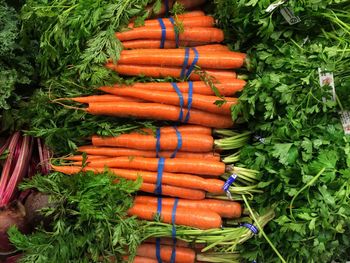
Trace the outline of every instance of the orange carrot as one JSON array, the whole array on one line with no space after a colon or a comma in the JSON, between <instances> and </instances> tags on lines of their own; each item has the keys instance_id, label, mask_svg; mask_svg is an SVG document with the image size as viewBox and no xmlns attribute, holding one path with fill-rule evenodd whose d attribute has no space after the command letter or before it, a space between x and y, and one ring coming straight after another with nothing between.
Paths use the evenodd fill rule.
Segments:
<instances>
[{"instance_id":1,"label":"orange carrot","mask_svg":"<svg viewBox=\"0 0 350 263\"><path fill-rule=\"evenodd\" d=\"M241 217L242 212L242 208L239 202L217 200L213 199L193 200L179 199L178 203L178 207L181 207L189 209L194 209L198 208L206 210L211 210L217 213L222 217L227 218L237 218ZM148 196L136 196L134 202L141 204L150 204L155 205L158 201L156 197ZM173 198L162 198L162 204L164 205L173 206L175 199Z\"/></svg>"},{"instance_id":2,"label":"orange carrot","mask_svg":"<svg viewBox=\"0 0 350 263\"><path fill-rule=\"evenodd\" d=\"M163 238L159 238L160 240L160 244L163 245L173 245L174 243L173 239L171 238L161 237ZM178 239L177 238L176 245L178 247L191 247L192 244L190 244L182 240ZM146 243L152 243L152 244L156 243L156 238L149 238L144 241Z\"/></svg>"},{"instance_id":3,"label":"orange carrot","mask_svg":"<svg viewBox=\"0 0 350 263\"><path fill-rule=\"evenodd\" d=\"M165 91L157 91L145 90L130 88L120 88L108 89L108 91L116 95L130 97L143 100L152 102L178 106L180 103L180 99L178 95L175 90L169 92ZM221 106L215 105L215 102L221 100L218 97L198 94L192 94L192 107L203 111L220 114L229 115L231 116L231 107L237 103L237 98L225 98L225 102ZM184 106L188 106L188 93L183 93ZM102 87L101 90L105 90Z\"/></svg>"},{"instance_id":4,"label":"orange carrot","mask_svg":"<svg viewBox=\"0 0 350 263\"><path fill-rule=\"evenodd\" d=\"M108 137L92 136L92 144L95 146L124 147L129 148L144 150L150 150L155 151L157 139L154 135L148 135L137 133L132 133L130 134L123 134L116 136ZM199 134L188 134L184 133L182 136L182 142L181 151L192 152L209 152L213 150L214 144L214 140L211 135ZM176 134L161 134L160 141L160 150L174 151L177 147L178 143Z\"/></svg>"},{"instance_id":5,"label":"orange carrot","mask_svg":"<svg viewBox=\"0 0 350 263\"><path fill-rule=\"evenodd\" d=\"M147 40L140 39L142 40L137 40L123 41L122 44L125 50L126 49L155 49L159 48L161 44L160 40ZM179 41L179 46L182 47L197 47L197 50L200 46L208 44L207 42L203 42L183 41ZM176 41L168 40L167 39L164 43L164 48L168 49L171 48L176 48Z\"/></svg>"},{"instance_id":6,"label":"orange carrot","mask_svg":"<svg viewBox=\"0 0 350 263\"><path fill-rule=\"evenodd\" d=\"M106 86L99 88L99 89L111 94L113 94L114 89L127 87L135 89L149 90L154 91L165 91L169 92L175 90L170 82L159 83L157 82L152 82L150 83L135 83L131 85L122 85ZM219 83L215 82L213 83L218 90L221 95L227 96L231 96L238 92L242 90L246 84L245 80L237 79L230 79L225 80L221 80ZM193 81L193 94L211 95L215 95L215 94L211 87L206 83L202 81ZM184 93L188 93L189 85L187 82L180 82L176 84L178 85L180 91Z\"/></svg>"},{"instance_id":7,"label":"orange carrot","mask_svg":"<svg viewBox=\"0 0 350 263\"><path fill-rule=\"evenodd\" d=\"M194 250L187 248L176 246L175 255L175 263L194 263L196 258L196 254ZM157 254L156 256L157 249L155 244L150 244L144 243L139 246L136 253L139 257L140 256L157 259ZM173 251L173 246L164 245L160 245L160 256L162 260L162 261L169 262L171 261L171 259Z\"/></svg>"},{"instance_id":8,"label":"orange carrot","mask_svg":"<svg viewBox=\"0 0 350 263\"><path fill-rule=\"evenodd\" d=\"M139 256L135 256L132 262L133 263L159 263L156 259L144 257ZM124 260L128 262L128 257L124 257Z\"/></svg>"},{"instance_id":9,"label":"orange carrot","mask_svg":"<svg viewBox=\"0 0 350 263\"><path fill-rule=\"evenodd\" d=\"M199 176L190 174L177 173L163 172L162 179L162 183L165 185L174 186L189 189L194 189L206 191L210 193L217 194L222 194L223 192L224 181L217 179L209 179L203 178ZM135 180L139 177L141 177L144 183L156 184L157 180L157 172L143 171L139 170L117 169L109 168L111 172L115 174L120 177L130 180ZM91 170L95 172L103 172L105 168L99 167L93 167L87 166L86 170ZM76 165L80 165L82 164L76 161ZM155 191L151 191L152 194Z\"/></svg>"},{"instance_id":10,"label":"orange carrot","mask_svg":"<svg viewBox=\"0 0 350 263\"><path fill-rule=\"evenodd\" d=\"M106 115L120 117L131 117L161 120L178 121L181 110L180 107L170 105L166 105L158 103L147 103L125 102L116 103L112 102L107 103L101 102L103 103L90 103L86 111L94 115ZM232 127L233 123L231 116L216 114L195 109L192 109L190 113L190 117L187 123L200 125L215 128L228 128ZM184 116L187 116L187 109L183 109Z\"/></svg>"},{"instance_id":11,"label":"orange carrot","mask_svg":"<svg viewBox=\"0 0 350 263\"><path fill-rule=\"evenodd\" d=\"M192 159L174 158L172 159L166 159L164 165L164 172L179 173L187 173L199 175L219 176L225 174L225 163L215 161ZM132 158L124 157L112 157L112 158L92 160L88 163L87 167L98 168L102 168L106 166L110 168L119 168L140 170L151 171L157 171L159 159L157 158L148 158L136 157Z\"/></svg>"},{"instance_id":12,"label":"orange carrot","mask_svg":"<svg viewBox=\"0 0 350 263\"><path fill-rule=\"evenodd\" d=\"M196 125L180 125L182 126L177 126L177 130L182 134L196 134L211 135L212 133L212 129L207 127ZM173 126L162 126L161 128L160 126L160 131L161 135L168 134L172 134L177 135ZM145 128L141 129L141 131L146 134L153 135L155 136L155 130L148 128Z\"/></svg>"},{"instance_id":13,"label":"orange carrot","mask_svg":"<svg viewBox=\"0 0 350 263\"><path fill-rule=\"evenodd\" d=\"M175 216L175 225L181 225L188 226L201 229L205 229L220 228L222 224L221 218L218 214L214 212L209 210L197 209L193 209L177 208ZM134 204L132 208L127 212L131 216L136 216L141 219L152 221L156 215L157 211L157 205ZM165 223L171 223L172 221L173 207L163 205L161 213L161 221Z\"/></svg>"},{"instance_id":14,"label":"orange carrot","mask_svg":"<svg viewBox=\"0 0 350 263\"><path fill-rule=\"evenodd\" d=\"M132 149L126 148L104 147L98 147L90 145L90 146L83 146L78 148L78 152L84 152L88 154L90 161L95 155L98 156L104 153L105 157L107 156L111 157L128 156L133 157L137 156L142 157L156 157L156 151L151 151ZM178 151L175 158L184 158L203 159L207 160L220 161L220 155L212 152L202 153L184 152ZM159 157L170 158L174 151L162 151L159 153ZM80 156L73 156L66 160L81 161L77 159Z\"/></svg>"},{"instance_id":15,"label":"orange carrot","mask_svg":"<svg viewBox=\"0 0 350 263\"><path fill-rule=\"evenodd\" d=\"M76 161L82 161L83 159L83 155L72 155L74 156L69 156L64 158L65 160ZM108 158L109 157L98 155L88 155L87 157L87 161L92 160Z\"/></svg>"},{"instance_id":16,"label":"orange carrot","mask_svg":"<svg viewBox=\"0 0 350 263\"><path fill-rule=\"evenodd\" d=\"M201 200L205 198L205 192L201 190L186 188L170 185L162 184L162 195L187 199L197 200ZM91 171L95 173L101 173L106 170L103 168L90 168L86 167L83 169L77 166L57 166L51 165L52 169L55 171L63 173L68 175L72 175L78 173L83 170L84 171ZM110 169L110 171L123 178L130 180L136 180L140 175L130 172L132 171L127 171L122 174L121 169ZM149 183L143 182L141 185L140 190L147 193L154 193L156 189L156 184ZM118 184L118 179L114 181Z\"/></svg>"},{"instance_id":17,"label":"orange carrot","mask_svg":"<svg viewBox=\"0 0 350 263\"><path fill-rule=\"evenodd\" d=\"M183 49L136 49L132 50L123 50L118 61L118 64L146 65L159 66L180 67L184 64L185 50ZM218 69L233 69L242 67L245 61L245 55L242 53L227 51L219 51L213 52L210 50L198 50L198 60L196 65L202 68L209 69L207 68ZM189 61L193 61L195 56L195 52L191 49L189 52Z\"/></svg>"},{"instance_id":18,"label":"orange carrot","mask_svg":"<svg viewBox=\"0 0 350 263\"><path fill-rule=\"evenodd\" d=\"M205 16L205 13L203 11L197 10L196 11L186 12L182 14L179 14L175 17L180 18L192 17Z\"/></svg>"},{"instance_id":19,"label":"orange carrot","mask_svg":"<svg viewBox=\"0 0 350 263\"><path fill-rule=\"evenodd\" d=\"M162 194L163 196L167 196L196 200L203 200L205 197L205 192L200 190L184 188L168 185L163 184L162 187ZM156 189L156 184L142 183L140 190L147 193L154 193Z\"/></svg>"},{"instance_id":20,"label":"orange carrot","mask_svg":"<svg viewBox=\"0 0 350 263\"><path fill-rule=\"evenodd\" d=\"M105 95L95 95L82 97L68 98L71 100L81 103L101 102L140 102L143 100L132 98L123 97L112 95L107 94Z\"/></svg>"},{"instance_id":21,"label":"orange carrot","mask_svg":"<svg viewBox=\"0 0 350 263\"><path fill-rule=\"evenodd\" d=\"M161 67L155 66L133 65L116 65L112 63L106 63L106 67L115 71L122 75L131 76L144 76L158 78L163 78L167 77L180 78L182 69L179 67ZM206 74L211 77L217 80L229 79L233 79L237 78L237 74L233 71L227 70L210 70L204 69L206 70L202 70ZM190 75L189 80L201 80L201 76L196 72L194 72Z\"/></svg>"},{"instance_id":22,"label":"orange carrot","mask_svg":"<svg viewBox=\"0 0 350 263\"><path fill-rule=\"evenodd\" d=\"M182 26L185 27L213 27L215 23L214 18L210 16L182 16L175 18L174 17L175 24L178 23ZM134 23L130 23L128 27L131 28L150 27L156 27L160 25L158 20L156 19L149 19L151 20L146 20L144 21L144 25L139 27L134 27ZM165 18L164 17L163 22L166 27L172 27L173 25L169 19Z\"/></svg>"},{"instance_id":23,"label":"orange carrot","mask_svg":"<svg viewBox=\"0 0 350 263\"><path fill-rule=\"evenodd\" d=\"M197 41L215 43L221 43L224 39L224 34L222 30L217 28L205 27L207 28L201 27L185 27L184 31L179 33L178 36L180 41ZM134 28L133 30L125 31L126 32L115 33L116 37L121 41L126 41L140 39L156 39L160 40L162 36L162 29L159 25L151 27L152 26ZM167 28L167 33L165 37L166 40L176 40L176 30L173 28Z\"/></svg>"},{"instance_id":24,"label":"orange carrot","mask_svg":"<svg viewBox=\"0 0 350 263\"><path fill-rule=\"evenodd\" d=\"M230 49L227 46L219 44L209 44L207 45L198 46L195 48L199 51L229 51L230 53ZM241 54L240 52L239 54Z\"/></svg>"}]
</instances>

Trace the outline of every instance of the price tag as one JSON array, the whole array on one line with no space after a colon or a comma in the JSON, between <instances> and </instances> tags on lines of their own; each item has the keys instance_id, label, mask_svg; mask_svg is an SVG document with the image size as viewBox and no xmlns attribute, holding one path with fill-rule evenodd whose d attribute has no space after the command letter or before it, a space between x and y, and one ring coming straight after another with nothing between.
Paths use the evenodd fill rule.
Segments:
<instances>
[{"instance_id":1,"label":"price tag","mask_svg":"<svg viewBox=\"0 0 350 263\"><path fill-rule=\"evenodd\" d=\"M280 6L286 2L286 0L280 0L276 2L269 5L267 9L264 11L270 13Z\"/></svg>"},{"instance_id":2,"label":"price tag","mask_svg":"<svg viewBox=\"0 0 350 263\"><path fill-rule=\"evenodd\" d=\"M323 70L320 68L318 68L320 83L321 86L329 85L332 89L333 100L335 101L336 99L336 93L335 89L334 76L332 72L330 72Z\"/></svg>"},{"instance_id":3,"label":"price tag","mask_svg":"<svg viewBox=\"0 0 350 263\"><path fill-rule=\"evenodd\" d=\"M345 135L350 135L350 112L348 111L344 111L340 112L340 114L341 120Z\"/></svg>"},{"instance_id":4,"label":"price tag","mask_svg":"<svg viewBox=\"0 0 350 263\"><path fill-rule=\"evenodd\" d=\"M302 20L297 16L296 16L291 8L287 7L282 7L284 8L281 8L280 12L285 19L289 24L289 25L293 25L298 23Z\"/></svg>"}]
</instances>

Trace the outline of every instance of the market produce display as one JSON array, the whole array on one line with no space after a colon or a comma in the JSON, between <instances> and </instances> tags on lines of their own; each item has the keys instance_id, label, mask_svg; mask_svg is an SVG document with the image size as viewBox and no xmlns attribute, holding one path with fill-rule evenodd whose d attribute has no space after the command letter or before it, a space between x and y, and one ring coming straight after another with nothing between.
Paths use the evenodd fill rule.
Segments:
<instances>
[{"instance_id":1,"label":"market produce display","mask_svg":"<svg viewBox=\"0 0 350 263\"><path fill-rule=\"evenodd\" d=\"M349 143L350 125L349 66L350 4L348 0L326 1L309 1L159 0L95 1L91 0L15 1L0 1L0 84L0 133L0 261L9 262L218 262L341 262L349 260L349 190L350 152Z\"/></svg>"}]
</instances>

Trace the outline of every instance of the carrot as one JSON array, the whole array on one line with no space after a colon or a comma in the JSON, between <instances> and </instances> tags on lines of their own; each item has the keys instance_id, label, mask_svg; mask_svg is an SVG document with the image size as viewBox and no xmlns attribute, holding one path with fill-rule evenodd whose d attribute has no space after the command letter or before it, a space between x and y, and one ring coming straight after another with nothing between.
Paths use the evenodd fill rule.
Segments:
<instances>
[{"instance_id":1,"label":"carrot","mask_svg":"<svg viewBox=\"0 0 350 263\"><path fill-rule=\"evenodd\" d=\"M222 194L223 192L224 181L217 179L208 179L198 176L190 174L177 173L163 172L162 177L162 183L165 185L174 186L189 189L194 189L206 191L210 193L217 194ZM110 168L110 171L120 177L130 180L135 180L139 177L142 177L144 183L156 184L157 180L157 172L136 170L116 169ZM91 170L97 172L103 172L105 168L99 167L92 167L88 166L86 170ZM75 165L81 165L81 163L76 162ZM151 191L152 194L155 191Z\"/></svg>"},{"instance_id":2,"label":"carrot","mask_svg":"<svg viewBox=\"0 0 350 263\"><path fill-rule=\"evenodd\" d=\"M208 211L201 209L193 209L177 208L175 216L175 225L181 225L188 226L201 229L205 229L220 228L222 224L221 217L216 213L212 211ZM156 215L157 211L157 205L134 204L132 208L128 210L128 215L132 216L136 216L141 219L152 221ZM162 206L161 216L161 221L165 223L172 223L172 213L173 207L169 206Z\"/></svg>"},{"instance_id":3,"label":"carrot","mask_svg":"<svg viewBox=\"0 0 350 263\"><path fill-rule=\"evenodd\" d=\"M178 23L183 27L213 27L215 23L214 18L210 16L193 16L195 17L189 16L183 16L185 17L180 17L174 18L175 24ZM160 25L158 20L156 19L149 19L151 20L146 20L144 21L144 25L139 27L134 27L134 23L130 23L128 27L130 28L151 27L156 27ZM173 25L169 19L165 18L164 17L163 22L166 27L173 27Z\"/></svg>"},{"instance_id":4,"label":"carrot","mask_svg":"<svg viewBox=\"0 0 350 263\"><path fill-rule=\"evenodd\" d=\"M95 95L82 97L68 98L73 101L81 103L100 102L140 102L143 100L132 98L123 97L107 94L105 95Z\"/></svg>"},{"instance_id":5,"label":"carrot","mask_svg":"<svg viewBox=\"0 0 350 263\"><path fill-rule=\"evenodd\" d=\"M177 130L182 134L196 134L211 135L212 133L212 129L207 127L196 125L180 125L182 126L177 126ZM174 127L175 126L162 126L161 128L160 126L160 131L161 135L168 134L174 134L176 133ZM155 130L148 128L145 128L141 129L141 131L147 134L151 135L155 135Z\"/></svg>"},{"instance_id":6,"label":"carrot","mask_svg":"<svg viewBox=\"0 0 350 263\"><path fill-rule=\"evenodd\" d=\"M132 262L133 263L159 263L156 259L144 257L139 256L135 256ZM124 260L128 262L129 262L128 259L128 257L124 257Z\"/></svg>"},{"instance_id":7,"label":"carrot","mask_svg":"<svg viewBox=\"0 0 350 263\"><path fill-rule=\"evenodd\" d=\"M197 41L215 43L221 43L224 39L224 34L222 30L217 28L205 27L185 27L184 31L179 33L178 37L180 41ZM138 27L128 31L115 33L115 35L120 41L124 41L140 39L156 39L160 40L162 37L162 29L160 25L151 27L150 26L144 27ZM177 34L175 28L167 28L165 39L168 40L176 40Z\"/></svg>"},{"instance_id":8,"label":"carrot","mask_svg":"<svg viewBox=\"0 0 350 263\"><path fill-rule=\"evenodd\" d=\"M105 86L98 89L102 90L108 93L113 94L114 89L127 87L135 89L149 90L154 91L173 91L174 89L171 83L169 82L160 83L156 82L149 83L135 83L131 85L123 85ZM245 80L237 79L233 79L227 80L226 79L219 82L219 83L215 82L213 83L218 90L221 95L227 96L231 96L238 92L242 90L246 84ZM193 94L211 95L215 95L215 94L211 87L206 83L202 81L193 81ZM188 93L189 85L187 82L180 82L176 84L178 85L180 91L184 93Z\"/></svg>"},{"instance_id":9,"label":"carrot","mask_svg":"<svg viewBox=\"0 0 350 263\"><path fill-rule=\"evenodd\" d=\"M83 156L81 155L72 155L74 156L69 156L63 159L66 159L64 160L77 161L81 161L83 160ZM87 157L87 161L91 160L100 159L107 158L109 157L98 155L88 155Z\"/></svg>"},{"instance_id":10,"label":"carrot","mask_svg":"<svg viewBox=\"0 0 350 263\"><path fill-rule=\"evenodd\" d=\"M105 103L90 103L86 111L94 115L106 115L120 117L133 117L160 120L178 121L181 110L180 107L175 106L171 105L166 105L158 103L147 103L125 102L115 103L113 102ZM187 123L200 125L208 127L217 128L228 128L232 127L233 123L231 116L215 114L195 109L190 110L190 117ZM184 116L188 115L187 114L187 109L183 109Z\"/></svg>"},{"instance_id":11,"label":"carrot","mask_svg":"<svg viewBox=\"0 0 350 263\"><path fill-rule=\"evenodd\" d=\"M242 208L239 202L227 201L211 199L207 199L196 201L198 200L193 200L179 199L178 203L178 207L181 207L189 209L194 209L198 208L206 210L210 210L218 213L221 217L228 218L237 218L241 217L242 213ZM157 204L157 198L150 196L136 196L134 202L141 204L153 204L151 205ZM162 198L162 204L164 205L173 206L175 199L173 198Z\"/></svg>"},{"instance_id":12,"label":"carrot","mask_svg":"<svg viewBox=\"0 0 350 263\"><path fill-rule=\"evenodd\" d=\"M187 12L185 13L176 15L177 18L195 17L201 16L205 16L205 13L203 11L197 10L195 11Z\"/></svg>"},{"instance_id":13,"label":"carrot","mask_svg":"<svg viewBox=\"0 0 350 263\"><path fill-rule=\"evenodd\" d=\"M183 63L184 63L185 51L184 49L136 49L134 50L123 50L118 61L118 64L148 65L157 66L182 67ZM207 68L216 69L232 69L239 68L243 66L245 61L245 55L242 53L227 51L219 51L213 52L210 50L198 50L198 60L196 65L202 68L209 69ZM195 56L195 52L191 49L189 51L189 61L193 61Z\"/></svg>"},{"instance_id":14,"label":"carrot","mask_svg":"<svg viewBox=\"0 0 350 263\"><path fill-rule=\"evenodd\" d=\"M152 40L145 39L147 40L140 39L142 40L135 40L125 41L121 42L125 50L126 49L155 49L159 48L161 44L161 40ZM185 41L179 41L179 46L182 47L195 47L199 48L199 46L208 44L207 42L203 42ZM171 48L176 48L176 41L168 40L167 39L164 43L164 48L168 49Z\"/></svg>"},{"instance_id":15,"label":"carrot","mask_svg":"<svg viewBox=\"0 0 350 263\"><path fill-rule=\"evenodd\" d=\"M112 93L119 96L123 96L130 97L138 99L142 99L146 101L171 105L179 106L180 102L179 96L175 90L169 92L167 91L156 91L136 89L125 87L127 88L120 88L108 89L108 92ZM194 108L208 112L227 115L231 115L231 107L237 103L237 98L225 98L225 102L220 106L215 104L216 101L220 101L220 97L196 94L192 94L192 108ZM183 93L184 106L188 105L189 96L188 93ZM105 90L102 87L101 90Z\"/></svg>"},{"instance_id":16,"label":"carrot","mask_svg":"<svg viewBox=\"0 0 350 263\"><path fill-rule=\"evenodd\" d=\"M174 243L173 239L171 238L161 237L163 238L159 238L160 240L160 244L163 245L173 245ZM187 248L191 246L193 244L190 244L182 240L178 239L176 241L176 246L179 247L185 247ZM152 243L152 244L156 243L157 238L149 238L144 241L146 243Z\"/></svg>"},{"instance_id":17,"label":"carrot","mask_svg":"<svg viewBox=\"0 0 350 263\"><path fill-rule=\"evenodd\" d=\"M112 63L106 63L106 67L115 71L122 75L131 76L144 76L158 78L171 77L176 78L180 78L182 69L179 67L161 67L155 66L133 65L116 65ZM230 79L236 79L237 75L234 71L224 70L209 70L205 69L204 72L209 76L217 80ZM201 80L201 76L196 72L194 72L190 75L189 80Z\"/></svg>"},{"instance_id":18,"label":"carrot","mask_svg":"<svg viewBox=\"0 0 350 263\"><path fill-rule=\"evenodd\" d=\"M205 16L206 15L203 11L197 10L195 11L187 12L185 13L176 15L176 18L179 19L191 17ZM134 23L129 23L128 27L130 28L134 27Z\"/></svg>"},{"instance_id":19,"label":"carrot","mask_svg":"<svg viewBox=\"0 0 350 263\"><path fill-rule=\"evenodd\" d=\"M205 198L205 192L201 190L179 187L171 185L162 184L162 195L166 196L177 197L187 199L197 200L201 200ZM103 168L90 168L86 167L83 169L77 166L57 166L51 165L52 169L55 171L63 173L68 175L72 175L78 173L83 170L84 171L91 171L95 173L101 173L106 170ZM130 170L123 174L117 169L110 169L110 171L123 178L130 180L136 180L139 175L132 174ZM156 184L149 183L143 182L141 185L140 190L147 193L154 193L156 189ZM118 178L115 182L116 183L118 182Z\"/></svg>"},{"instance_id":20,"label":"carrot","mask_svg":"<svg viewBox=\"0 0 350 263\"><path fill-rule=\"evenodd\" d=\"M175 263L194 263L196 258L196 254L194 250L187 248L176 246L175 255ZM157 259L157 254L156 256L157 249L155 244L150 244L144 243L139 246L137 250L136 255L150 258ZM164 245L160 245L160 256L162 260L162 261L169 262L171 261L171 259L173 251L173 246Z\"/></svg>"},{"instance_id":21,"label":"carrot","mask_svg":"<svg viewBox=\"0 0 350 263\"><path fill-rule=\"evenodd\" d=\"M164 185L163 183L162 188L162 195L164 196L168 196L181 198L195 200L203 200L205 197L205 192L200 190L191 189L178 187L169 185ZM156 184L142 183L140 190L147 193L154 193L156 189Z\"/></svg>"},{"instance_id":22,"label":"carrot","mask_svg":"<svg viewBox=\"0 0 350 263\"><path fill-rule=\"evenodd\" d=\"M112 137L108 137L92 136L92 144L95 146L124 147L129 148L144 150L149 150L156 151L156 146L157 140L154 135L147 135L136 133L130 134L123 134L116 136ZM182 144L181 151L192 152L209 152L213 150L214 144L214 140L212 136L203 134L188 134L184 133L182 136ZM177 147L178 143L176 134L161 134L160 141L160 150L174 151Z\"/></svg>"},{"instance_id":23,"label":"carrot","mask_svg":"<svg viewBox=\"0 0 350 263\"><path fill-rule=\"evenodd\" d=\"M230 52L230 50L227 46L219 44L209 44L207 45L198 46L195 48L199 51L226 51ZM240 52L239 54L241 54Z\"/></svg>"},{"instance_id":24,"label":"carrot","mask_svg":"<svg viewBox=\"0 0 350 263\"><path fill-rule=\"evenodd\" d=\"M193 159L174 158L172 159L166 159L164 166L164 172L179 173L187 173L199 175L219 176L225 174L225 164L221 162ZM102 168L106 166L110 168L119 168L140 170L151 171L157 171L159 159L157 158L148 158L136 157L132 158L124 157L114 157L112 158L93 160L90 161L87 166L94 168Z\"/></svg>"},{"instance_id":25,"label":"carrot","mask_svg":"<svg viewBox=\"0 0 350 263\"><path fill-rule=\"evenodd\" d=\"M127 156L133 157L137 156L142 157L156 157L156 151L149 151L133 149L125 148L104 147L88 146L83 146L78 148L78 152L84 152L88 154L90 160L95 156L101 157L98 155L104 154L106 158L106 156L112 157ZM175 158L184 158L203 159L216 161L220 161L220 155L216 153L210 152L202 153L184 152L178 151ZM159 153L159 157L170 158L174 151L162 151ZM73 156L66 159L68 160L81 161L80 156Z\"/></svg>"}]
</instances>

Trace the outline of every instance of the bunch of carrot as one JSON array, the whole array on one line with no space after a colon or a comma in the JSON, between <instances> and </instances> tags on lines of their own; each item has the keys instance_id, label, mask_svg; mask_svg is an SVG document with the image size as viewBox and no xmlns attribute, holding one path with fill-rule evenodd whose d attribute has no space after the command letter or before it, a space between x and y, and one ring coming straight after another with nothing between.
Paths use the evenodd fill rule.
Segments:
<instances>
[{"instance_id":1,"label":"bunch of carrot","mask_svg":"<svg viewBox=\"0 0 350 263\"><path fill-rule=\"evenodd\" d=\"M236 73L232 69L240 68L248 63L246 55L242 53L230 51L228 47L215 43L221 43L224 39L224 35L223 31L215 27L215 20L210 16L206 16L202 11L194 11L168 18L146 20L143 26L137 27L132 22L128 26L128 30L116 33L116 37L121 41L125 49L132 49L122 51L116 64L110 61L106 66L122 75L134 76L141 75L152 77L162 77L187 78L191 80L199 80L204 77L197 72L192 72L195 66L201 68L203 72L217 80L222 80L227 79L232 80L237 78ZM183 74L186 68L187 74Z\"/></svg>"},{"instance_id":2,"label":"bunch of carrot","mask_svg":"<svg viewBox=\"0 0 350 263\"><path fill-rule=\"evenodd\" d=\"M220 153L242 147L249 138L249 133L238 134L228 130L219 130L232 127L231 107L237 103L236 93L243 89L246 82L238 78L233 69L240 68L247 62L245 54L230 51L226 46L219 44L224 38L223 31L214 27L214 19L200 11L193 11L168 19L146 20L144 26L138 27L133 23L129 23L130 30L115 34L124 47L117 64L108 61L107 66L122 75L130 76L143 75L151 77L169 77L191 80L182 82L164 82L136 83L129 85L104 86L98 89L105 94L71 98L72 101L89 104L85 110L91 114L173 121L188 124L176 127L170 126L159 127L156 131L147 129L111 137L92 136L90 145L82 146L77 149L82 154L65 157L62 165L51 165L54 170L70 175L82 171L92 171L97 174L107 169L117 177L131 180L142 179L139 195L135 197L133 206L128 210L128 215L141 219L152 230L138 250L134 262L159 262L160 258L165 262L224 262L212 255L197 254L187 243L176 242L164 243L157 247L147 238L174 237L174 230L181 240L191 242L195 240L207 250L220 245L233 251L236 245L244 241L253 235L248 228L233 228L221 229L225 220L239 221L243 210L241 203L228 200L225 193L239 200L241 195L259 192L257 185L260 174L256 171L230 165L240 157L238 152L222 159ZM202 4L204 0L190 1L181 0L190 7ZM261 225L272 219L269 213L261 219ZM236 181L228 184L225 180L237 175ZM235 253L228 258L233 262L237 259ZM171 260L176 249L176 261ZM196 68L201 68L202 71L191 72ZM214 134L218 135L220 139L214 139ZM164 2L161 11L165 12ZM172 5L174 1L167 1Z\"/></svg>"},{"instance_id":3,"label":"bunch of carrot","mask_svg":"<svg viewBox=\"0 0 350 263\"><path fill-rule=\"evenodd\" d=\"M191 80L187 82L169 82L135 83L131 85L122 85L106 86L98 88L105 94L83 97L69 98L74 101L89 104L85 111L95 115L107 115L119 117L131 117L135 118L174 121L216 128L232 128L231 107L237 103L236 93L242 90L247 82L237 77L233 69L240 68L247 62L245 54L230 51L228 47L217 43L222 42L224 38L223 31L214 27L214 19L200 11L193 11L173 18L155 19L146 20L143 27L135 27L134 23L129 24L130 30L116 33L116 37L121 41L125 49L121 53L116 65L110 61L105 65L122 75L133 76L141 75L160 78L169 77ZM175 48L188 45L192 48Z\"/></svg>"},{"instance_id":4,"label":"bunch of carrot","mask_svg":"<svg viewBox=\"0 0 350 263\"><path fill-rule=\"evenodd\" d=\"M91 114L98 115L107 115L119 117L127 117L174 121L199 125L216 128L227 128L232 127L233 123L231 116L231 106L237 104L237 98L233 97L236 93L242 90L246 84L244 80L234 79L232 80L223 80L219 83L215 83L215 87L220 94L225 97L220 98L215 95L215 91L206 83L202 81L174 83L169 82L161 83L137 83L130 85L118 85L101 87L98 89L108 94L69 98L76 102L89 104L85 110Z\"/></svg>"},{"instance_id":5,"label":"bunch of carrot","mask_svg":"<svg viewBox=\"0 0 350 263\"><path fill-rule=\"evenodd\" d=\"M223 142L230 141L230 150L241 148L247 141L250 134L240 134L225 138L214 140L212 128L192 125L184 125L175 128L170 126L160 127L156 135L152 129L143 129L139 131L112 137L92 136L92 145L82 146L77 149L85 155L73 155L64 159L72 162L65 166L52 166L54 170L69 174L78 173L81 169L93 171L97 173L103 172L107 166L114 175L131 180L136 180L140 177L142 178L141 191L151 194L156 191L159 180L159 167L160 157L165 158L161 178L161 195L180 198L177 211L176 224L203 229L220 228L222 224L221 217L232 218L241 217L241 208L239 204L234 202L206 199L206 193L222 196L225 194L224 188L225 182L221 177L228 172L239 174L239 182L237 190L231 186L231 194L240 194L255 191L251 185L257 184L258 172L236 167L231 167L220 160L220 154L214 150L219 150L221 145L228 146ZM135 205L128 213L145 220L153 220L157 210L157 197L139 197L135 199ZM166 223L171 223L173 198L163 198L161 220ZM195 208L196 213L192 213Z\"/></svg>"}]
</instances>

